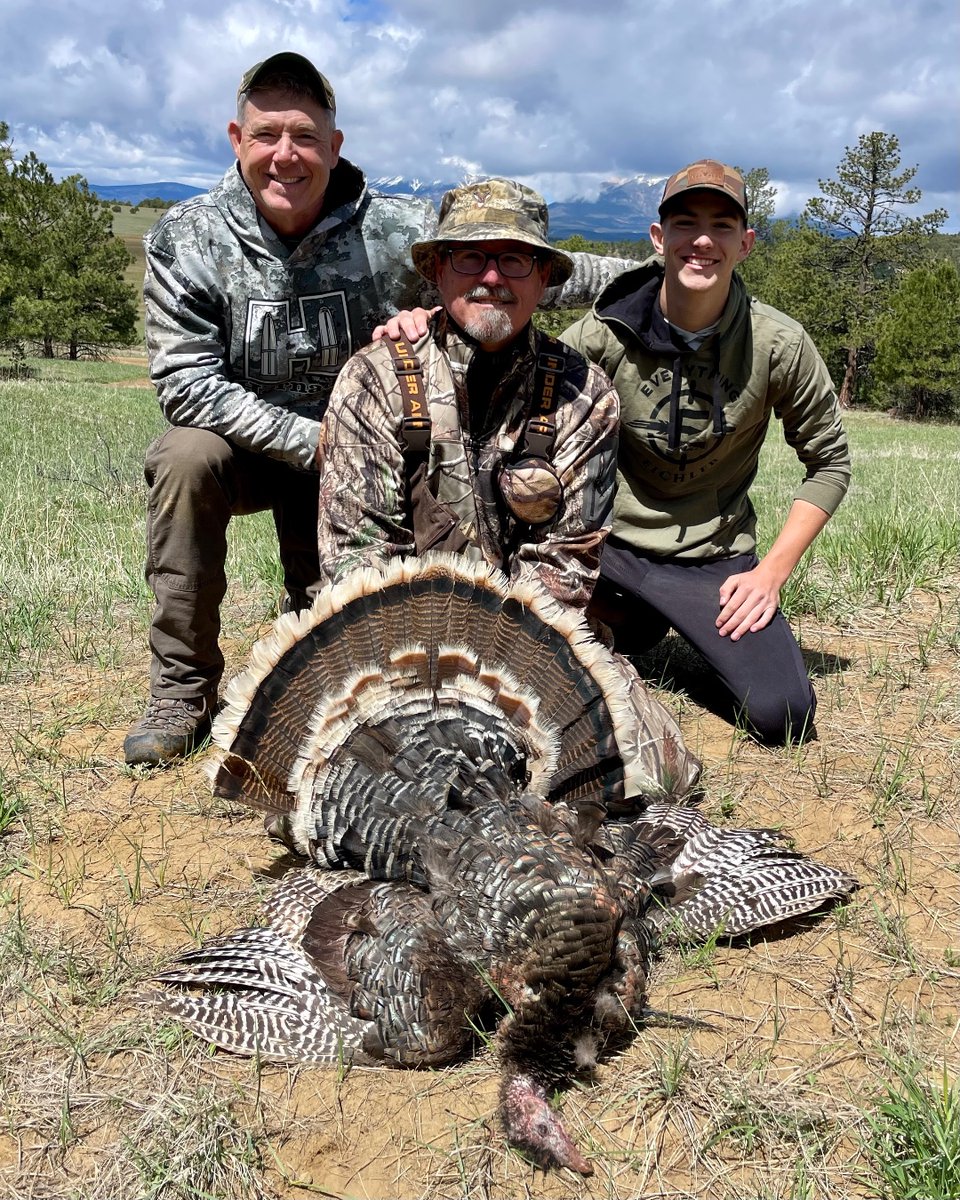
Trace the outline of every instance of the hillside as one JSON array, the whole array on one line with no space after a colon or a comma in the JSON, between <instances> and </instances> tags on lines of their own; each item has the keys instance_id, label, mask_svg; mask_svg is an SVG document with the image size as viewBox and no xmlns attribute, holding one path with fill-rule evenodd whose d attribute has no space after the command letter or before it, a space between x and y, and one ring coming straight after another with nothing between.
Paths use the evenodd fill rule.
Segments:
<instances>
[{"instance_id":1,"label":"hillside","mask_svg":"<svg viewBox=\"0 0 960 1200\"><path fill-rule=\"evenodd\" d=\"M185 199L200 193L205 189L175 182L160 182L156 183L109 185L89 183L90 190L103 200L112 201L135 206L148 199L157 198L170 201Z\"/></svg>"}]
</instances>

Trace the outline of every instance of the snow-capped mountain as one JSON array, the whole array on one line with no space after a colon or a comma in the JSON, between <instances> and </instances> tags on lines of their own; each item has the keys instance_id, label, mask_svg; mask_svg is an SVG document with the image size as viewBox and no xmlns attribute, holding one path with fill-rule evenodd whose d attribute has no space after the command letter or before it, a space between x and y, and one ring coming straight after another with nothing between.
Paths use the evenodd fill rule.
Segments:
<instances>
[{"instance_id":1,"label":"snow-capped mountain","mask_svg":"<svg viewBox=\"0 0 960 1200\"><path fill-rule=\"evenodd\" d=\"M574 197L549 204L550 237L558 240L578 233L588 239L619 241L641 240L647 237L650 223L655 219L664 181L640 175L624 179L613 179L603 183L596 197ZM413 194L430 198L438 205L445 191L458 184L453 181L406 179L399 177L383 177L369 180L371 188L390 194Z\"/></svg>"}]
</instances>

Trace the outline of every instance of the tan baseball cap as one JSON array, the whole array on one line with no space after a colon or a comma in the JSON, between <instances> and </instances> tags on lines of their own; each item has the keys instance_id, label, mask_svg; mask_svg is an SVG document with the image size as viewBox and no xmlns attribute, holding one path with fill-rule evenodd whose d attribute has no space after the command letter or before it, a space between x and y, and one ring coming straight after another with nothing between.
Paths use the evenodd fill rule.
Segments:
<instances>
[{"instance_id":1,"label":"tan baseball cap","mask_svg":"<svg viewBox=\"0 0 960 1200\"><path fill-rule=\"evenodd\" d=\"M719 192L734 202L740 210L746 222L748 218L747 196L743 177L736 168L712 159L705 158L692 163L670 176L665 185L658 212L662 219L665 214L665 209L674 198L685 192L695 190L711 190Z\"/></svg>"},{"instance_id":2,"label":"tan baseball cap","mask_svg":"<svg viewBox=\"0 0 960 1200\"><path fill-rule=\"evenodd\" d=\"M269 73L283 73L303 80L314 94L317 102L334 113L336 108L334 91L329 82L305 56L292 52L279 52L254 65L245 72L238 88L238 99L242 94L251 90L260 78Z\"/></svg>"},{"instance_id":3,"label":"tan baseball cap","mask_svg":"<svg viewBox=\"0 0 960 1200\"><path fill-rule=\"evenodd\" d=\"M551 267L548 286L558 286L568 279L573 269L573 260L566 254L552 246L547 239L548 215L546 202L539 194L522 184L503 178L492 178L447 191L441 202L438 233L435 239L414 244L411 249L414 266L424 278L436 283L438 272L438 249L445 243L509 240L525 244L548 253Z\"/></svg>"}]
</instances>

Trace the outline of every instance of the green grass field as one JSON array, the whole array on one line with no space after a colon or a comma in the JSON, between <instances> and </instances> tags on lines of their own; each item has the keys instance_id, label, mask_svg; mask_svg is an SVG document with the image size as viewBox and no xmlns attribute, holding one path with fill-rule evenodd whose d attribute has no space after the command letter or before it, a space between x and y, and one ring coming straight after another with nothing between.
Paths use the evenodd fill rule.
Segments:
<instances>
[{"instance_id":1,"label":"green grass field","mask_svg":"<svg viewBox=\"0 0 960 1200\"><path fill-rule=\"evenodd\" d=\"M122 737L145 699L150 598L144 582L144 448L163 425L142 363L77 364L39 361L37 378L0 382L0 1013L0 1197L88 1200L293 1197L552 1198L763 1200L960 1199L960 815L960 427L899 424L877 414L848 414L856 482L785 599L819 692L818 738L788 751L759 747L694 700L697 663L670 642L643 664L704 764L707 813L730 824L783 826L802 848L856 873L863 886L849 904L786 933L664 957L650 983L650 1005L708 1023L698 1028L653 1024L600 1070L596 1084L561 1097L565 1119L596 1165L590 1180L539 1173L507 1148L495 1119L497 1071L490 1055L441 1072L293 1069L218 1054L142 1003L144 982L178 950L248 919L276 874L278 854L256 815L211 799L200 757L164 772L138 773L122 765ZM234 522L223 636L229 674L241 669L274 613L280 585L269 515ZM795 458L771 436L755 492L764 538L770 538L799 481Z\"/></svg>"},{"instance_id":2,"label":"green grass field","mask_svg":"<svg viewBox=\"0 0 960 1200\"><path fill-rule=\"evenodd\" d=\"M138 337L142 342L143 332L142 294L145 260L142 241L144 235L162 214L162 210L147 208L138 208L137 212L132 212L132 206L121 204L119 212L113 213L113 233L121 239L133 259L124 272L124 280L135 289L138 297L138 306L140 314L138 318Z\"/></svg>"}]
</instances>

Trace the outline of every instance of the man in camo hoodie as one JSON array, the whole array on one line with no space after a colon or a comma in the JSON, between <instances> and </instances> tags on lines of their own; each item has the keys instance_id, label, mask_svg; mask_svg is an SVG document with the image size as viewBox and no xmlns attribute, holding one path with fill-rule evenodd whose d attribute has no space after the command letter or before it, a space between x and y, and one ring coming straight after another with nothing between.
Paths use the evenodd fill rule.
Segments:
<instances>
[{"instance_id":1,"label":"man in camo hoodie","mask_svg":"<svg viewBox=\"0 0 960 1200\"><path fill-rule=\"evenodd\" d=\"M336 128L334 90L306 58L286 51L253 66L240 81L237 118L227 129L238 161L211 191L174 206L146 236L145 310L150 369L169 428L148 450L144 469L149 489L146 575L157 601L149 639L152 659L149 705L124 742L127 763L155 765L186 755L208 734L224 662L219 646L220 608L225 592L226 528L232 516L271 509L276 526L288 606L307 607L321 582L316 537L318 482L315 459L320 419L339 369L390 315L436 300L411 265L408 248L436 231L436 215L429 201L371 193L359 169L339 155L344 135ZM580 255L563 297L547 296L561 307L586 301L629 263ZM425 331L421 313L403 331L412 338Z\"/></svg>"},{"instance_id":2,"label":"man in camo hoodie","mask_svg":"<svg viewBox=\"0 0 960 1200\"><path fill-rule=\"evenodd\" d=\"M238 160L214 189L173 207L146 236L145 309L150 371L170 427L148 450L144 469L149 489L146 575L157 599L151 631L151 696L145 714L131 729L123 746L127 763L155 765L187 754L208 734L224 661L218 643L221 603L225 594L226 527L234 515L272 508L290 606L306 606L320 579L316 541L317 478L314 465L319 419L340 366L396 307L419 304L423 288L408 262L408 245L436 224L429 201L371 195L358 168L339 155L343 134L335 127L335 96L327 80L302 56L282 52L252 67L240 82L237 119L227 129Z\"/></svg>"}]
</instances>

